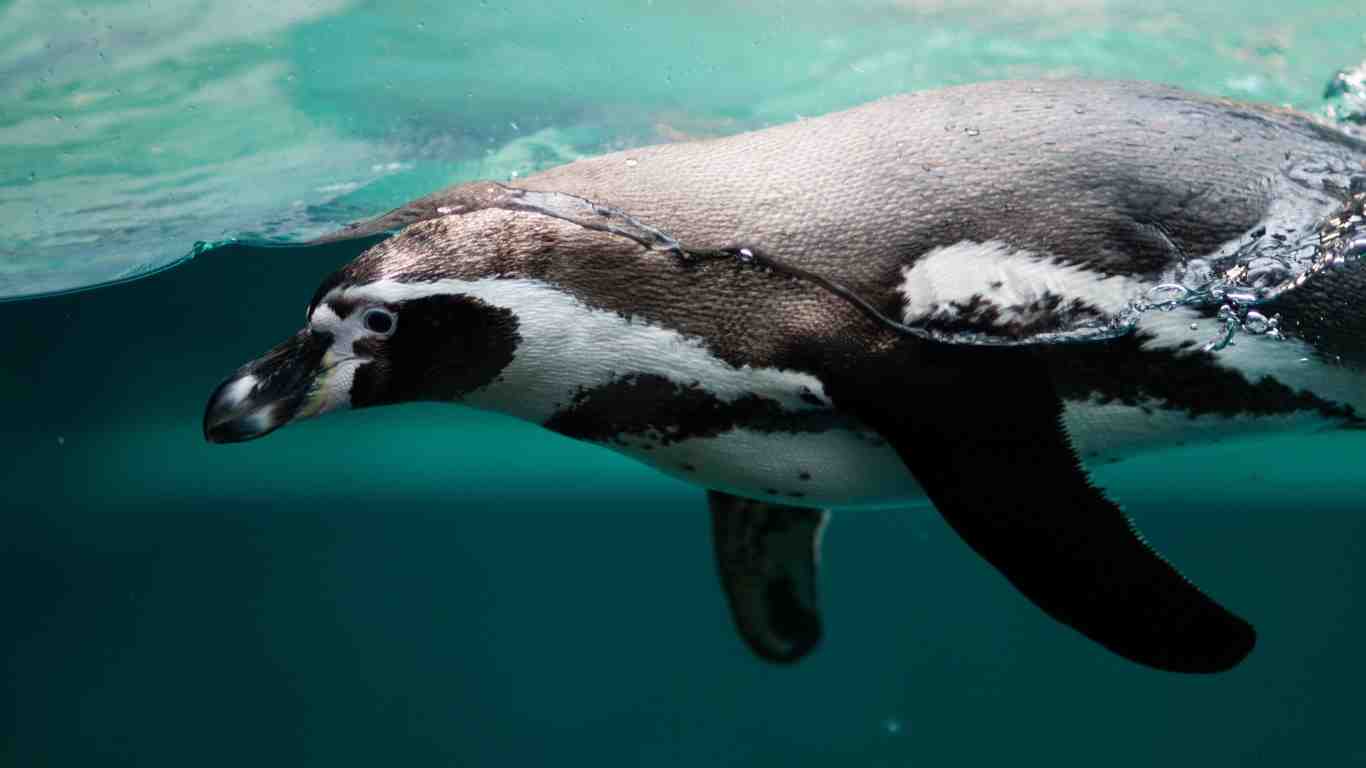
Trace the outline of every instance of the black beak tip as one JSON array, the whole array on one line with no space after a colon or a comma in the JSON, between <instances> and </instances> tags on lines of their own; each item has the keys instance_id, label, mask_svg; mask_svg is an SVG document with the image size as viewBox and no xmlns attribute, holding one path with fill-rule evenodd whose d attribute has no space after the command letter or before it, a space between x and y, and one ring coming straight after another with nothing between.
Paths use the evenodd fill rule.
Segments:
<instances>
[{"instance_id":1,"label":"black beak tip","mask_svg":"<svg viewBox=\"0 0 1366 768\"><path fill-rule=\"evenodd\" d=\"M215 423L206 417L203 427L203 434L206 441L210 443L217 444L240 442L249 438L236 428L231 420L223 422Z\"/></svg>"},{"instance_id":2,"label":"black beak tip","mask_svg":"<svg viewBox=\"0 0 1366 768\"><path fill-rule=\"evenodd\" d=\"M261 436L266 433L241 429L237 422L230 421L225 423L215 424L204 423L204 437L207 442L215 444L222 444L244 442Z\"/></svg>"},{"instance_id":3,"label":"black beak tip","mask_svg":"<svg viewBox=\"0 0 1366 768\"><path fill-rule=\"evenodd\" d=\"M256 360L244 365L217 386L208 398L202 424L204 438L211 443L236 443L263 437L293 420L309 396L309 392L331 343L332 335L305 329L283 342Z\"/></svg>"},{"instance_id":4,"label":"black beak tip","mask_svg":"<svg viewBox=\"0 0 1366 768\"><path fill-rule=\"evenodd\" d=\"M233 414L227 405L223 394L228 385L236 379L229 378L217 386L208 399L203 418L203 434L206 441L210 443L221 443L232 442L232 434L235 430L231 428L233 420Z\"/></svg>"}]
</instances>

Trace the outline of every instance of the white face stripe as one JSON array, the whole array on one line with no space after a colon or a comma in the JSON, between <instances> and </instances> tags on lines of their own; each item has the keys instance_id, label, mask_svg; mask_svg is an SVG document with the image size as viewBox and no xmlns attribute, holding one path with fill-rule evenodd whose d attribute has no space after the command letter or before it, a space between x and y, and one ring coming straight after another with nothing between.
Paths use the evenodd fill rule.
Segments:
<instances>
[{"instance_id":1,"label":"white face stripe","mask_svg":"<svg viewBox=\"0 0 1366 768\"><path fill-rule=\"evenodd\" d=\"M1009 307L1028 305L1049 293L1071 300L1078 299L1107 313L1119 313L1128 307L1130 301L1140 296L1144 286L1142 282L1118 275L1106 275L1022 250L1015 250L1001 241L974 242L964 241L952 245L939 247L925 254L913 265L902 269L903 281L899 289L904 299L903 323L937 317L950 320L953 316L952 302L966 302L978 294L1001 310L1001 319L1006 322L1021 319Z\"/></svg>"},{"instance_id":2,"label":"white face stripe","mask_svg":"<svg viewBox=\"0 0 1366 768\"><path fill-rule=\"evenodd\" d=\"M385 280L343 290L345 298L393 303L438 294L463 294L512 311L517 317L521 339L512 360L495 383L468 396L464 401L542 423L561 407L568 406L577 391L609 383L619 376L634 373L655 374L686 386L696 384L725 402L751 393L774 399L790 411L817 408L801 399L804 390L826 402L821 381L807 374L786 370L732 366L710 353L700 340L637 318L625 318L614 312L591 307L550 284L535 280L486 278L472 281L452 280L412 283Z\"/></svg>"},{"instance_id":3,"label":"white face stripe","mask_svg":"<svg viewBox=\"0 0 1366 768\"><path fill-rule=\"evenodd\" d=\"M308 319L308 324L312 329L330 334L333 340L322 360L308 400L299 410L293 420L301 420L351 406L351 388L356 370L369 359L356 354L355 344L360 338L378 335L364 328L362 320L363 310L354 311L346 318L340 318L324 299L315 307ZM335 290L328 294L329 298L337 294Z\"/></svg>"},{"instance_id":4,"label":"white face stripe","mask_svg":"<svg viewBox=\"0 0 1366 768\"><path fill-rule=\"evenodd\" d=\"M340 325L343 321L325 301L319 303L307 320L312 326L323 328L330 328Z\"/></svg>"},{"instance_id":5,"label":"white face stripe","mask_svg":"<svg viewBox=\"0 0 1366 768\"><path fill-rule=\"evenodd\" d=\"M354 344L358 339L374 334L364 329L360 321L361 311L354 312L345 319L340 317L324 302L320 302L310 318L310 328L333 335L333 343L327 354L333 359L323 361L325 366L342 359L355 357Z\"/></svg>"}]
</instances>

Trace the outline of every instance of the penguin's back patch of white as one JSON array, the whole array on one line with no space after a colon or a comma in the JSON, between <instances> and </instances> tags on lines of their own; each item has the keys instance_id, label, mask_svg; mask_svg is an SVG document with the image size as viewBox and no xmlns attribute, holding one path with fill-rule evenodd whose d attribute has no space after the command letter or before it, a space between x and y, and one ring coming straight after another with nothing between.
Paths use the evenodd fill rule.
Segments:
<instances>
[{"instance_id":1,"label":"penguin's back patch of white","mask_svg":"<svg viewBox=\"0 0 1366 768\"><path fill-rule=\"evenodd\" d=\"M1028 308L1037 305L1050 296L1060 297L1065 304L1076 300L1103 314L1118 314L1143 290L1142 282L1120 275L1107 275L1028 251L1015 249L1005 243L993 240L985 242L965 241L933 249L902 270L903 280L899 288L904 303L903 322L957 319L961 307L977 298L995 307L999 324L1029 321Z\"/></svg>"}]
</instances>

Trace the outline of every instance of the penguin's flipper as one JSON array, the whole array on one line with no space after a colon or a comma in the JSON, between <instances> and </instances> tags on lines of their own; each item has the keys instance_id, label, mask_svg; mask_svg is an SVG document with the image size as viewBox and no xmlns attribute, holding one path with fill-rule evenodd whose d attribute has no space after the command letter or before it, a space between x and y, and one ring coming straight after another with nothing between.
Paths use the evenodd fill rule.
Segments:
<instances>
[{"instance_id":1,"label":"penguin's flipper","mask_svg":"<svg viewBox=\"0 0 1366 768\"><path fill-rule=\"evenodd\" d=\"M1063 406L1044 361L1032 349L968 348L929 344L917 356L913 371L847 376L826 388L839 407L849 410L888 439L950 526L1019 590L1050 615L1121 656L1155 668L1186 673L1212 673L1235 667L1251 650L1256 640L1253 628L1202 593L1147 544L1121 509L1092 485L1062 426Z\"/></svg>"},{"instance_id":2,"label":"penguin's flipper","mask_svg":"<svg viewBox=\"0 0 1366 768\"><path fill-rule=\"evenodd\" d=\"M779 663L792 663L809 653L817 644L822 634L816 583L821 535L828 516L827 511L782 505L742 498L716 491L707 492L711 512L715 550L721 578L736 625L747 644L760 658Z\"/></svg>"}]
</instances>

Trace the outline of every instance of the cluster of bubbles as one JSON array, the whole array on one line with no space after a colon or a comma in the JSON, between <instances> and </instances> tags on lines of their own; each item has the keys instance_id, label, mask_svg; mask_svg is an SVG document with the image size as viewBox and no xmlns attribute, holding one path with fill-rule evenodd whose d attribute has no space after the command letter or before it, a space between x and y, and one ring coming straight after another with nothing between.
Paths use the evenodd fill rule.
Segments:
<instances>
[{"instance_id":1,"label":"cluster of bubbles","mask_svg":"<svg viewBox=\"0 0 1366 768\"><path fill-rule=\"evenodd\" d=\"M1235 343L1233 338L1241 332L1253 335L1262 335L1281 341L1284 337L1280 328L1281 316L1277 314L1269 318L1254 309L1243 309L1240 318L1239 311L1233 304L1223 304L1215 317L1221 328L1221 335L1206 342L1202 349L1206 351L1219 351Z\"/></svg>"},{"instance_id":2,"label":"cluster of bubbles","mask_svg":"<svg viewBox=\"0 0 1366 768\"><path fill-rule=\"evenodd\" d=\"M1256 336L1264 336L1274 340L1285 339L1281 327L1282 318L1279 313L1269 317L1254 307L1260 297L1245 290L1231 290L1228 284L1215 281L1194 290L1180 283L1164 283L1149 290L1143 299L1131 303L1130 321L1136 323L1138 314L1150 311L1170 311L1180 306L1203 307L1220 306L1214 318L1218 333L1201 347L1207 352L1219 351L1235 344L1235 337L1241 333ZM1198 323L1191 323L1190 330L1198 331Z\"/></svg>"},{"instance_id":3,"label":"cluster of bubbles","mask_svg":"<svg viewBox=\"0 0 1366 768\"><path fill-rule=\"evenodd\" d=\"M1255 233L1247 248L1248 257L1236 260L1231 268L1217 270L1207 261L1199 259L1190 261L1172 281L1155 286L1140 299L1131 302L1123 320L1133 327L1143 313L1154 310L1169 311L1180 306L1196 308L1205 312L1218 306L1215 318L1219 333L1202 347L1206 351L1218 351L1233 345L1239 333L1279 340L1284 338L1279 314L1268 317L1257 309L1270 299L1298 287L1315 274L1366 258L1366 184L1355 178L1344 208L1312 235L1295 242L1287 242L1281 237L1281 245L1267 253L1256 246L1265 234L1265 229ZM1303 261L1300 254L1312 254L1312 260ZM1366 81L1366 64L1360 76ZM1366 85L1364 81L1362 98L1366 98ZM1198 324L1192 323L1191 330L1198 331Z\"/></svg>"}]
</instances>

